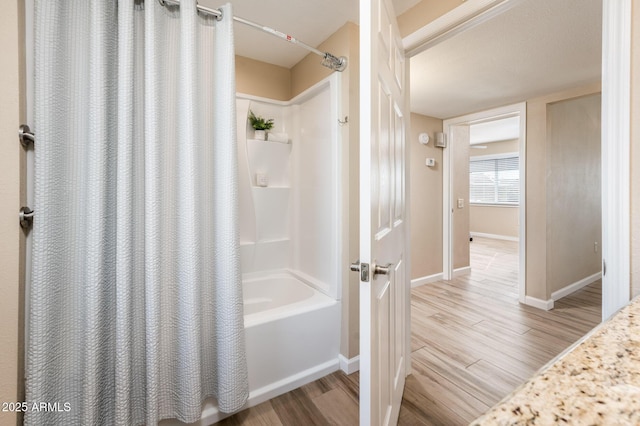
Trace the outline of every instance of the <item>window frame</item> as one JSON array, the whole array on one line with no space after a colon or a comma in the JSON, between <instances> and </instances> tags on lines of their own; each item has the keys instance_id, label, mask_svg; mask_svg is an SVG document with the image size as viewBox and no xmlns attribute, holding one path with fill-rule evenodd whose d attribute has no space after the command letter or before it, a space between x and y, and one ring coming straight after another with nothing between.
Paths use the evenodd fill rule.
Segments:
<instances>
[{"instance_id":1,"label":"window frame","mask_svg":"<svg viewBox=\"0 0 640 426\"><path fill-rule=\"evenodd\" d=\"M518 165L518 183L517 187L518 191L517 202L500 202L495 200L492 202L485 202L471 201L471 166L469 170L469 204L474 206L489 207L520 207L520 182L521 178L520 173L520 159L519 152L508 152L505 153L470 156L469 159L470 167L472 162L477 161L487 161L504 159L509 158L515 158Z\"/></svg>"}]
</instances>

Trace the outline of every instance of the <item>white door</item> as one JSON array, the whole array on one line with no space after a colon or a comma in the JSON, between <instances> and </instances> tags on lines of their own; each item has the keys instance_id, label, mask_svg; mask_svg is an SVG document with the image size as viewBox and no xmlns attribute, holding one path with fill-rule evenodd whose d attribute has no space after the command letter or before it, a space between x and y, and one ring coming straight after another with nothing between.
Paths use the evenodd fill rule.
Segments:
<instances>
[{"instance_id":1,"label":"white door","mask_svg":"<svg viewBox=\"0 0 640 426\"><path fill-rule=\"evenodd\" d=\"M405 208L406 180L406 166L405 134L408 117L405 99L405 65L404 54L391 0L360 0L360 157L360 258L361 262L360 315L360 425L393 425L397 423L407 369L407 346L409 302L409 288L407 269L407 229ZM364 272L369 265L369 274Z\"/></svg>"}]
</instances>

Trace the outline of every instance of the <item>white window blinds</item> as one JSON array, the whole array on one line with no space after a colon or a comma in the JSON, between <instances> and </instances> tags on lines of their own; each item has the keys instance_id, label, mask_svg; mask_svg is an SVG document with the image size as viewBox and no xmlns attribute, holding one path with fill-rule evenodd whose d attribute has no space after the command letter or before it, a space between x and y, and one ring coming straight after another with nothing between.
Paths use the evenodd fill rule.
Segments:
<instances>
[{"instance_id":1,"label":"white window blinds","mask_svg":"<svg viewBox=\"0 0 640 426\"><path fill-rule=\"evenodd\" d=\"M470 159L470 202L478 204L497 204L518 205L519 201L519 158L517 154L511 154L507 156L491 157L478 157Z\"/></svg>"}]
</instances>

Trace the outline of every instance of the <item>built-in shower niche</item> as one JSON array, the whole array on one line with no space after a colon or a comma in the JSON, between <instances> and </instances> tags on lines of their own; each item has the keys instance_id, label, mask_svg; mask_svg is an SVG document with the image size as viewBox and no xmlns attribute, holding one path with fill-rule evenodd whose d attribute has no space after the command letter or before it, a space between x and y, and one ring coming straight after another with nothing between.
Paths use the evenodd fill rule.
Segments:
<instances>
[{"instance_id":1,"label":"built-in shower niche","mask_svg":"<svg viewBox=\"0 0 640 426\"><path fill-rule=\"evenodd\" d=\"M288 228L290 205L290 163L291 145L283 143L251 139L247 139L247 150L249 166L249 172L252 179L252 194L256 211L256 223L257 241L262 242L275 241L289 239L289 232Z\"/></svg>"},{"instance_id":2,"label":"built-in shower niche","mask_svg":"<svg viewBox=\"0 0 640 426\"><path fill-rule=\"evenodd\" d=\"M268 118L273 118L275 122L274 132L284 133L288 126L288 109L280 105L275 105L260 101L239 99L237 104L238 118L238 136L241 184L241 218L241 242L242 266L244 274L262 271L284 269L289 266L290 240L291 186L291 145L288 138L283 142L255 139L253 129L249 126L247 118L250 110L256 114Z\"/></svg>"}]
</instances>

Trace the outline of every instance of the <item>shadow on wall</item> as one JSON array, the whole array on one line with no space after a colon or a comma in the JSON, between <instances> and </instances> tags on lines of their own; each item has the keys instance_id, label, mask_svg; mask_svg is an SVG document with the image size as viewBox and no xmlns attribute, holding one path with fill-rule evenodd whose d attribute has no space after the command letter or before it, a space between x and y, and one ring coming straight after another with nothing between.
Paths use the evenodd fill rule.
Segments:
<instances>
[{"instance_id":1,"label":"shadow on wall","mask_svg":"<svg viewBox=\"0 0 640 426\"><path fill-rule=\"evenodd\" d=\"M433 276L442 273L442 175L442 162L443 154L442 149L434 147L435 133L443 131L443 120L412 113L411 118L411 135L409 135L410 162L411 238L411 281L415 283ZM431 137L429 142L426 146L419 142L419 133L426 133ZM430 167L426 165L427 158L432 158L436 161L434 166Z\"/></svg>"}]
</instances>

